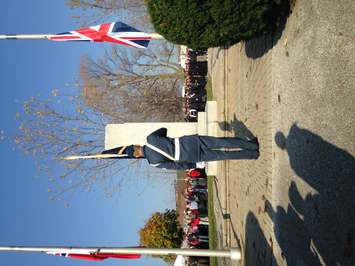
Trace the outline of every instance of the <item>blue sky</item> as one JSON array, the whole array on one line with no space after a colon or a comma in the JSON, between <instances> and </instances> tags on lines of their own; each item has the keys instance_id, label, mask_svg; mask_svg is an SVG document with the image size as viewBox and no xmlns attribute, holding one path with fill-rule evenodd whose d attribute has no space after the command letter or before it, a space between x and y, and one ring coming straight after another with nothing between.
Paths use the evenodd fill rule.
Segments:
<instances>
[{"instance_id":1,"label":"blue sky","mask_svg":"<svg viewBox=\"0 0 355 266\"><path fill-rule=\"evenodd\" d=\"M139 187L126 187L120 195L113 198L106 198L101 190L97 189L89 193L80 193L71 199L69 209L61 201L50 201L47 190L50 185L47 177L36 173L33 159L13 149L15 144L6 139L0 142L0 157L2 169L2 181L0 189L1 218L0 223L0 245L61 245L84 246L132 246L138 243L138 231L153 212L175 207L173 181L171 177L158 177L140 182ZM97 57L102 53L105 44L96 43L61 43L46 41L11 41L0 41L1 88L0 93L0 130L10 137L16 133L18 125L14 115L22 108L22 102L31 96L39 94L45 96L54 88L65 89L66 85L74 82L77 76L80 57L85 54ZM0 11L0 33L56 33L78 28L71 16L75 13L65 6L65 1L25 0L12 0L3 5ZM0 265L38 266L75 265L166 265L163 261L150 258L130 261L124 260L109 260L101 262L89 262L57 257L42 254L0 253Z\"/></svg>"}]
</instances>

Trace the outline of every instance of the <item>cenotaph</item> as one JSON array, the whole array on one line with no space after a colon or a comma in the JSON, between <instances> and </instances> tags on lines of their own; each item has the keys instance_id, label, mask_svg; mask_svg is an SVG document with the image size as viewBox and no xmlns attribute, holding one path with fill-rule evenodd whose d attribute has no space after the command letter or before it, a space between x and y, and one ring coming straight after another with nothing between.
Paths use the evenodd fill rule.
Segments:
<instances>
[{"instance_id":1,"label":"cenotaph","mask_svg":"<svg viewBox=\"0 0 355 266\"><path fill-rule=\"evenodd\" d=\"M208 101L206 104L205 112L198 112L198 122L153 122L133 123L111 124L106 125L105 132L105 150L110 149L115 147L133 144L144 145L146 142L147 135L159 128L164 127L168 128L168 137L179 137L185 135L191 135L195 134L204 135L216 136L218 124L217 115L217 103L214 101ZM207 165L206 170L209 175L216 175L217 167L217 162L208 162Z\"/></svg>"}]
</instances>

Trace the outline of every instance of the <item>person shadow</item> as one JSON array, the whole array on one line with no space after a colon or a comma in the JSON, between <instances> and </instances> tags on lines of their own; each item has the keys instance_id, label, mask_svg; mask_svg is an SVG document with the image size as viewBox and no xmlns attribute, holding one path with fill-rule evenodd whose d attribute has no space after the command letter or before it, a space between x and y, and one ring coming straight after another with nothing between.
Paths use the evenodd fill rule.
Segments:
<instances>
[{"instance_id":1,"label":"person shadow","mask_svg":"<svg viewBox=\"0 0 355 266\"><path fill-rule=\"evenodd\" d=\"M278 147L288 153L290 165L296 175L308 184L316 192L309 193L303 198L295 182L291 182L288 195L290 201L286 209L280 206L274 210L269 201L265 203L266 211L274 221L276 238L282 250L283 255L289 265L355 265L355 251L353 243L355 232L355 159L350 153L330 143L311 131L300 127L296 124L292 124L287 138L282 132L276 132L275 141ZM303 185L303 190L308 185ZM302 181L298 186L302 186Z\"/></svg>"},{"instance_id":2,"label":"person shadow","mask_svg":"<svg viewBox=\"0 0 355 266\"><path fill-rule=\"evenodd\" d=\"M318 255L317 252L312 245L312 234L308 230L307 225L298 211L292 204L288 205L286 211L283 207L279 206L274 210L270 202L266 200L265 205L265 209L267 213L273 221L274 225L274 232L278 243L281 249L281 258L286 261L287 265L292 266L307 265L318 266L322 265L321 260ZM309 203L309 199L306 200L305 207ZM299 201L298 205L302 205Z\"/></svg>"},{"instance_id":3,"label":"person shadow","mask_svg":"<svg viewBox=\"0 0 355 266\"><path fill-rule=\"evenodd\" d=\"M263 232L259 222L257 218L253 212L249 211L246 218L245 239L245 245L242 250L244 257L244 265L258 265L262 266L267 265L277 265L273 252L273 248L272 241L268 242Z\"/></svg>"},{"instance_id":4,"label":"person shadow","mask_svg":"<svg viewBox=\"0 0 355 266\"><path fill-rule=\"evenodd\" d=\"M256 138L256 137L248 128L242 121L238 120L238 119L234 113L233 119L229 122L223 121L218 123L219 128L224 131L233 132L235 136L237 136L246 140L252 140Z\"/></svg>"}]
</instances>

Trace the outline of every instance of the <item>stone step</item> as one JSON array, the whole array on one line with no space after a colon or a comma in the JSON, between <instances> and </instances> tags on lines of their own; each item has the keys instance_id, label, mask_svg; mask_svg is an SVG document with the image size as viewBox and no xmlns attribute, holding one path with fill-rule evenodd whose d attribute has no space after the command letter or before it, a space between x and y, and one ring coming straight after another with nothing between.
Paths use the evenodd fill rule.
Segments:
<instances>
[{"instance_id":1,"label":"stone step","mask_svg":"<svg viewBox=\"0 0 355 266\"><path fill-rule=\"evenodd\" d=\"M208 127L207 116L206 112L199 112L198 114L197 131L198 135L207 135L208 133Z\"/></svg>"},{"instance_id":2,"label":"stone step","mask_svg":"<svg viewBox=\"0 0 355 266\"><path fill-rule=\"evenodd\" d=\"M215 101L207 101L205 110L206 116L207 135L212 136L217 136L218 129L217 110L217 102ZM208 162L206 166L206 171L207 175L216 176L217 174L217 162Z\"/></svg>"}]
</instances>

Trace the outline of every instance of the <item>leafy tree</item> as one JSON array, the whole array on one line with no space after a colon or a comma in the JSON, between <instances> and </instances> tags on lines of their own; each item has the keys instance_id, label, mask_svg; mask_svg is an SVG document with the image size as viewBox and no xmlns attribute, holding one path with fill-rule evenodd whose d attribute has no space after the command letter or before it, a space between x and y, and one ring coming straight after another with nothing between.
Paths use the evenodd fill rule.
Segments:
<instances>
[{"instance_id":1,"label":"leafy tree","mask_svg":"<svg viewBox=\"0 0 355 266\"><path fill-rule=\"evenodd\" d=\"M183 231L178 222L177 218L177 214L175 210L167 210L163 213L157 212L153 214L145 224L143 228L139 231L140 239L140 244L146 247L153 248L179 248L181 245L183 237ZM169 261L173 260L173 256L162 256L163 260Z\"/></svg>"},{"instance_id":2,"label":"leafy tree","mask_svg":"<svg viewBox=\"0 0 355 266\"><path fill-rule=\"evenodd\" d=\"M186 45L192 48L205 48L232 44L243 40L247 40L256 36L264 34L273 29L279 22L280 14L284 7L288 6L288 0L241 0L237 1L233 0L193 0L181 1L159 0L147 0L148 10L155 30L171 42Z\"/></svg>"}]
</instances>

